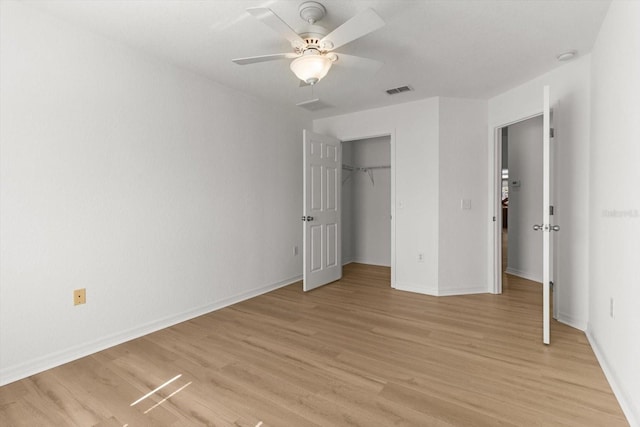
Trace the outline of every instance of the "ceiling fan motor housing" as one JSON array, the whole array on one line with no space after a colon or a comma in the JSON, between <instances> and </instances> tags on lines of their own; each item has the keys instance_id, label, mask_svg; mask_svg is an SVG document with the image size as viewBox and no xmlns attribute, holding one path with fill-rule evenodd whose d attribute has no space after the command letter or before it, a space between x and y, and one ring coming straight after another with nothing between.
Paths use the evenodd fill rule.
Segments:
<instances>
[{"instance_id":1,"label":"ceiling fan motor housing","mask_svg":"<svg viewBox=\"0 0 640 427\"><path fill-rule=\"evenodd\" d=\"M325 41L323 44L327 44L327 46L321 46L320 42L329 32L327 29L319 25L309 25L303 30L298 32L300 36L304 41L306 45L300 46L292 42L292 48L297 49L304 50L305 47L309 45L315 45L320 49L327 50L333 47L330 42Z\"/></svg>"},{"instance_id":2,"label":"ceiling fan motor housing","mask_svg":"<svg viewBox=\"0 0 640 427\"><path fill-rule=\"evenodd\" d=\"M301 54L310 49L320 51L322 50L320 44L320 39L316 37L303 37L304 44L298 46L294 46L296 53Z\"/></svg>"}]
</instances>

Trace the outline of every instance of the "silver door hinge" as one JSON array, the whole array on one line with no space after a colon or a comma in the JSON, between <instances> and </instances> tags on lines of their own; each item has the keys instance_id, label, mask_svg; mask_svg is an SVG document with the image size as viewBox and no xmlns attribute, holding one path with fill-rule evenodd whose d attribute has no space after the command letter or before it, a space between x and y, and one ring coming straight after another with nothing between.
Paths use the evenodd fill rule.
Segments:
<instances>
[{"instance_id":1,"label":"silver door hinge","mask_svg":"<svg viewBox=\"0 0 640 427\"><path fill-rule=\"evenodd\" d=\"M497 219L496 216L493 216L493 222L496 222Z\"/></svg>"},{"instance_id":2,"label":"silver door hinge","mask_svg":"<svg viewBox=\"0 0 640 427\"><path fill-rule=\"evenodd\" d=\"M555 206L551 205L549 207L549 215L554 215L554 207Z\"/></svg>"},{"instance_id":3,"label":"silver door hinge","mask_svg":"<svg viewBox=\"0 0 640 427\"><path fill-rule=\"evenodd\" d=\"M549 282L550 288L551 289L553 290L554 286L554 282L552 281Z\"/></svg>"},{"instance_id":4,"label":"silver door hinge","mask_svg":"<svg viewBox=\"0 0 640 427\"><path fill-rule=\"evenodd\" d=\"M550 138L553 138L554 136L554 128L550 128Z\"/></svg>"}]
</instances>

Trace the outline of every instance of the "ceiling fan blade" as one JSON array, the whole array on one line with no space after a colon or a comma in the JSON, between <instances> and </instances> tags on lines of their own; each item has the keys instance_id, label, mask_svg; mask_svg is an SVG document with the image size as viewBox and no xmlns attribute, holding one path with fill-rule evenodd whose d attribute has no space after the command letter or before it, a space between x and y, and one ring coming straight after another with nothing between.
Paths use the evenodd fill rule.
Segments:
<instances>
[{"instance_id":1,"label":"ceiling fan blade","mask_svg":"<svg viewBox=\"0 0 640 427\"><path fill-rule=\"evenodd\" d=\"M348 43L372 32L382 27L386 24L379 15L374 10L369 8L350 19L323 38L320 42L321 46L322 44L330 41L331 47L327 50L334 50Z\"/></svg>"},{"instance_id":2,"label":"ceiling fan blade","mask_svg":"<svg viewBox=\"0 0 640 427\"><path fill-rule=\"evenodd\" d=\"M357 56L338 53L336 54L338 58L334 65L342 67L343 66L351 68L360 69L358 70L374 73L380 69L385 63L379 61L367 58Z\"/></svg>"},{"instance_id":3,"label":"ceiling fan blade","mask_svg":"<svg viewBox=\"0 0 640 427\"><path fill-rule=\"evenodd\" d=\"M290 42L295 47L304 45L304 40L285 22L269 8L248 8L247 12L271 28Z\"/></svg>"},{"instance_id":4,"label":"ceiling fan blade","mask_svg":"<svg viewBox=\"0 0 640 427\"><path fill-rule=\"evenodd\" d=\"M233 59L232 62L240 65L244 65L275 60L284 59L289 59L298 57L299 55L295 53L281 53L277 54L274 54L257 56L242 58Z\"/></svg>"}]
</instances>

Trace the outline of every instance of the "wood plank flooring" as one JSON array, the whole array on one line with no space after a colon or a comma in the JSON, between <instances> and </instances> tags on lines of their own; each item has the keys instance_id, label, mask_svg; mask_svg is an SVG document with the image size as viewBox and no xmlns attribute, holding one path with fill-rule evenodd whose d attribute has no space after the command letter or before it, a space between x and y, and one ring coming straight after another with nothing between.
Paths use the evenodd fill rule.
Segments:
<instances>
[{"instance_id":1,"label":"wood plank flooring","mask_svg":"<svg viewBox=\"0 0 640 427\"><path fill-rule=\"evenodd\" d=\"M583 332L552 321L552 346L541 344L541 286L508 275L502 295L479 295L436 298L390 289L388 268L352 264L345 267L343 280L305 294L299 283L180 324L0 388L0 424L4 426L193 426L197 425L236 426L568 426L628 426Z\"/></svg>"}]
</instances>

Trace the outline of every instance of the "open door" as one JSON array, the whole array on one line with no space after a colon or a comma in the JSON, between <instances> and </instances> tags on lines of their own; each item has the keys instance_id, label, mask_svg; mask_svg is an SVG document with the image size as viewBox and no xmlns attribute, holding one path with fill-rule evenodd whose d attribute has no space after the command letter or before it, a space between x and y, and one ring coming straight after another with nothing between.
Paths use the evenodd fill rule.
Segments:
<instances>
[{"instance_id":1,"label":"open door","mask_svg":"<svg viewBox=\"0 0 640 427\"><path fill-rule=\"evenodd\" d=\"M551 140L553 136L553 130L551 126L550 91L549 86L545 86L543 93L543 200L542 225L534 225L534 230L543 231L543 341L546 345L550 343L551 288L553 231L559 231L559 226L551 224L553 209L551 198L552 169L551 164Z\"/></svg>"},{"instance_id":2,"label":"open door","mask_svg":"<svg viewBox=\"0 0 640 427\"><path fill-rule=\"evenodd\" d=\"M304 206L302 219L304 224L303 233L303 291L308 291L337 280L342 277L340 208L341 196L341 156L340 141L334 138L304 130L303 137L304 146L303 151L304 162L303 171L304 180L303 187Z\"/></svg>"}]
</instances>

